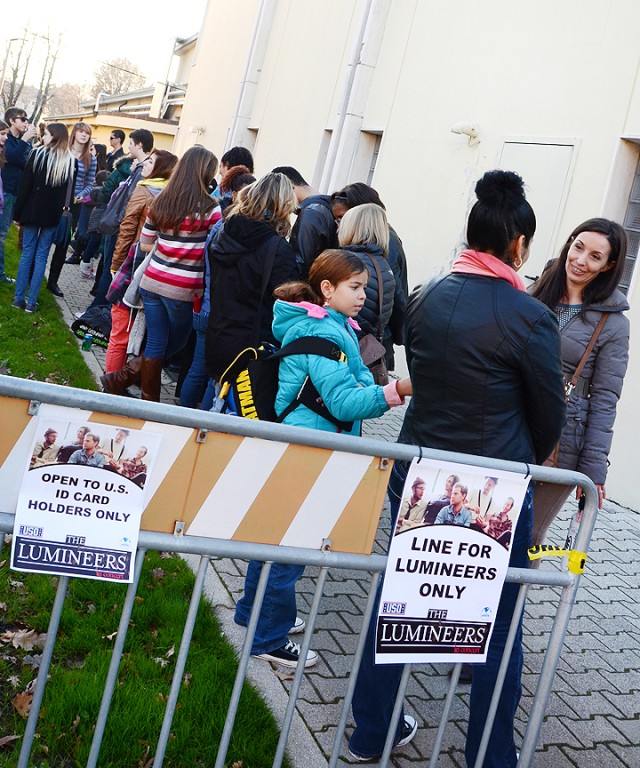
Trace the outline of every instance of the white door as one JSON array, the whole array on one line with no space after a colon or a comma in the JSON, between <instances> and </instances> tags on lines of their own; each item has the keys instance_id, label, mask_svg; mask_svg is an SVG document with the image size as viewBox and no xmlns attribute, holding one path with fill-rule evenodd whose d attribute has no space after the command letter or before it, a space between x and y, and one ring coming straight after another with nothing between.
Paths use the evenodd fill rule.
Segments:
<instances>
[{"instance_id":1,"label":"white door","mask_svg":"<svg viewBox=\"0 0 640 768\"><path fill-rule=\"evenodd\" d=\"M576 145L572 143L543 143L538 140L506 140L503 146L498 164L499 168L516 172L524 179L527 198L536 214L537 226L528 261L520 273L527 282L539 276L548 260L558 255L553 250L557 234L557 229L567 195Z\"/></svg>"}]
</instances>

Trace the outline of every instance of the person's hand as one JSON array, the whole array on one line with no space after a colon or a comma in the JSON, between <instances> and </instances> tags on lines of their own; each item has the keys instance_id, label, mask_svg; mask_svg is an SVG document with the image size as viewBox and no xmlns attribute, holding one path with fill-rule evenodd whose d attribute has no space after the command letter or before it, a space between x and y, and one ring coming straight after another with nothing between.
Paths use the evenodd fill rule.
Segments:
<instances>
[{"instance_id":1,"label":"person's hand","mask_svg":"<svg viewBox=\"0 0 640 768\"><path fill-rule=\"evenodd\" d=\"M29 124L26 130L23 134L21 138L26 141L31 141L37 134L37 129L35 125Z\"/></svg>"},{"instance_id":2,"label":"person's hand","mask_svg":"<svg viewBox=\"0 0 640 768\"><path fill-rule=\"evenodd\" d=\"M405 378L398 379L396 383L396 389L399 396L404 398L413 394L412 387L411 379L408 377L403 377Z\"/></svg>"},{"instance_id":3,"label":"person's hand","mask_svg":"<svg viewBox=\"0 0 640 768\"><path fill-rule=\"evenodd\" d=\"M606 498L606 491L605 486L600 484L596 484L596 488L598 495L598 509L603 509L603 503ZM582 488L578 487L576 489L576 500L578 500L583 496L583 492Z\"/></svg>"}]
</instances>

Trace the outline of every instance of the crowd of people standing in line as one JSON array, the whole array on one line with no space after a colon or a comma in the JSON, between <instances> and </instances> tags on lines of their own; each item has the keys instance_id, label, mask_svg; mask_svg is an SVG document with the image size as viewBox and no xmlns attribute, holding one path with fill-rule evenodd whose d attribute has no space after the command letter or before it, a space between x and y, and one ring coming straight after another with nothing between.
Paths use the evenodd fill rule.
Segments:
<instances>
[{"instance_id":1,"label":"crowd of people standing in line","mask_svg":"<svg viewBox=\"0 0 640 768\"><path fill-rule=\"evenodd\" d=\"M467 247L453 263L451 272L408 293L406 257L376 189L357 181L330 195L319 195L296 169L282 165L256 180L250 151L237 146L220 158L221 181L217 186L218 158L202 146L191 147L181 158L153 148L153 136L143 128L131 132L126 155L121 132L111 132L112 154L103 159L110 173L93 195L99 154L89 152L91 128L79 122L69 136L64 124L47 124L40 147L30 150L34 133L20 110L7 111L0 133L4 209L0 217L0 281L12 282L4 272L4 239L13 218L23 226L23 246L13 306L33 312L58 221L68 206L78 234L71 264L80 262L96 238L83 206L102 205L103 221L117 197L122 215L102 241L102 269L94 286L94 304L111 305L112 330L103 385L106 392L126 395L131 384L140 383L143 399L159 400L162 365L183 352L182 405L219 410L224 372L243 349L267 342L279 346L309 335L331 340L344 352L344 360L301 354L281 360L276 408L287 424L359 434L361 420L378 416L412 396L399 438L400 442L515 461L541 463L582 471L596 483L602 505L616 408L626 371L629 339L628 302L619 288L628 247L622 226L605 218L591 218L580 224L529 291L518 274L527 259L537 223L519 176L506 171L489 171L476 183L476 200L467 222ZM399 667L374 664L372 625L353 700L356 727L348 747L355 758L370 761L381 754L399 681ZM289 635L305 627L296 612L295 587L301 568L273 565L252 649L255 656L293 667L318 661L312 650L305 660ZM505 585L486 664L474 667L466 761L473 766L516 599L516 586ZM517 762L512 723L519 698L522 654L521 628L514 644L484 766L512 768ZM545 518L535 520L532 490L527 493L511 544L510 565L525 568L532 535L540 539L565 497L535 499ZM380 337L389 371L394 369L394 345L405 345L410 377L378 386L360 357L358 342L366 333ZM247 625L262 564L251 562L235 621ZM332 419L305 405L288 409L309 377ZM395 463L389 488L392 516L397 516L408 466ZM55 247L47 288L61 296L57 281L66 251ZM407 744L416 732L414 717L401 715L395 745ZM73 203L65 207L65 192L72 186Z\"/></svg>"}]
</instances>

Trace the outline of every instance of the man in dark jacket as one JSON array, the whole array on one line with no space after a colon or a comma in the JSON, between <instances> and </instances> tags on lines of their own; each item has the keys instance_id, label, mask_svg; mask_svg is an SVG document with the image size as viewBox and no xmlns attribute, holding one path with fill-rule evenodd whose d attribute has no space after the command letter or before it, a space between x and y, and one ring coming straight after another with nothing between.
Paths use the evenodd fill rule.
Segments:
<instances>
[{"instance_id":1,"label":"man in dark jacket","mask_svg":"<svg viewBox=\"0 0 640 768\"><path fill-rule=\"evenodd\" d=\"M297 219L292 229L289 241L294 250L304 278L306 279L310 266L318 255L325 250L338 247L337 228L333 215L330 197L325 195L320 195L311 187L307 183L298 171L292 167L282 166L273 169L272 173L281 173L288 177L292 184L299 205Z\"/></svg>"},{"instance_id":2,"label":"man in dark jacket","mask_svg":"<svg viewBox=\"0 0 640 768\"><path fill-rule=\"evenodd\" d=\"M107 203L113 193L123 181L128 185L125 198L122 202L125 209L128 201L141 177L143 162L153 152L153 134L146 129L135 129L129 136L128 156L123 157L117 162L114 170L105 181L98 199L98 204ZM111 272L111 262L117 238L117 232L112 235L105 235L101 271L95 285L95 297L90 306L99 306L107 304L106 294L112 279ZM132 171L134 160L137 164Z\"/></svg>"},{"instance_id":3,"label":"man in dark jacket","mask_svg":"<svg viewBox=\"0 0 640 768\"><path fill-rule=\"evenodd\" d=\"M110 132L109 143L112 151L107 154L106 164L107 162L107 170L110 174L114 170L114 166L117 160L124 156L123 144L125 139L125 133L119 129L115 129Z\"/></svg>"},{"instance_id":4,"label":"man in dark jacket","mask_svg":"<svg viewBox=\"0 0 640 768\"><path fill-rule=\"evenodd\" d=\"M12 106L5 112L4 120L10 128L4 150L5 156L5 165L1 171L4 191L4 208L0 216L0 283L15 283L14 279L8 277L5 272L5 241L13 219L13 210L18 191L27 160L32 148L32 141L37 132L36 126L29 124L24 110Z\"/></svg>"}]
</instances>

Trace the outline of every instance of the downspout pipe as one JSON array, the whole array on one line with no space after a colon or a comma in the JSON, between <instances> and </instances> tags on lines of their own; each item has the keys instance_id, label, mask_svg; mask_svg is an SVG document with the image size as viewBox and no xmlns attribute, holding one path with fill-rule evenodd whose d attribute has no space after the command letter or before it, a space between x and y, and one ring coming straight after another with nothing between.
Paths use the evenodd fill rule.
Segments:
<instances>
[{"instance_id":1,"label":"downspout pipe","mask_svg":"<svg viewBox=\"0 0 640 768\"><path fill-rule=\"evenodd\" d=\"M354 156L357 151L364 114L371 88L374 73L381 47L390 6L390 0L366 0L357 34L354 39L346 80L341 99L335 127L332 134L319 190L325 193L347 182Z\"/></svg>"},{"instance_id":2,"label":"downspout pipe","mask_svg":"<svg viewBox=\"0 0 640 768\"><path fill-rule=\"evenodd\" d=\"M268 48L268 44L278 6L278 0L261 0L253 31L252 38L242 79L239 90L236 107L231 120L224 149L225 152L233 146L246 144L247 130L251 118L260 76Z\"/></svg>"}]
</instances>

